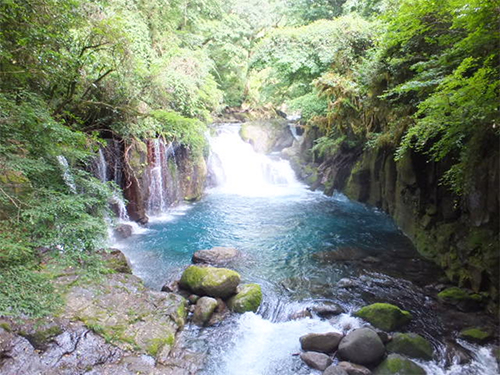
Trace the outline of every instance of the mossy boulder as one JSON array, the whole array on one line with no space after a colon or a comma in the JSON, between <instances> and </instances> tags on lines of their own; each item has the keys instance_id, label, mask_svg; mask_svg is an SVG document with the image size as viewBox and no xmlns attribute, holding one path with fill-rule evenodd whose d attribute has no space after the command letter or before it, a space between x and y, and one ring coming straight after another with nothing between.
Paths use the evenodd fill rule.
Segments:
<instances>
[{"instance_id":1,"label":"mossy boulder","mask_svg":"<svg viewBox=\"0 0 500 375\"><path fill-rule=\"evenodd\" d=\"M237 288L237 294L228 300L227 304L230 309L238 313L243 313L249 311L255 312L259 307L262 301L262 293L260 285L256 284L247 284L241 286Z\"/></svg>"},{"instance_id":2,"label":"mossy boulder","mask_svg":"<svg viewBox=\"0 0 500 375\"><path fill-rule=\"evenodd\" d=\"M189 266L184 272L179 283L181 288L189 290L198 295L214 297L227 298L237 293L236 290L241 278L239 274L235 271L223 268L207 267L193 266Z\"/></svg>"},{"instance_id":3,"label":"mossy boulder","mask_svg":"<svg viewBox=\"0 0 500 375\"><path fill-rule=\"evenodd\" d=\"M464 311L476 311L481 309L482 301L482 296L478 294L467 291L458 287L452 287L446 289L442 291L437 295L439 300L442 302L456 306L459 310Z\"/></svg>"},{"instance_id":4,"label":"mossy boulder","mask_svg":"<svg viewBox=\"0 0 500 375\"><path fill-rule=\"evenodd\" d=\"M355 313L355 316L359 317L367 321L375 327L387 331L393 331L404 326L410 322L413 316L408 311L402 310L398 307L394 305L386 303L376 303L365 307L364 307Z\"/></svg>"},{"instance_id":5,"label":"mossy boulder","mask_svg":"<svg viewBox=\"0 0 500 375\"><path fill-rule=\"evenodd\" d=\"M460 332L459 337L471 342L478 343L482 344L488 342L493 336L491 330L483 328L479 328L475 327L477 328L469 328L465 329Z\"/></svg>"},{"instance_id":6,"label":"mossy boulder","mask_svg":"<svg viewBox=\"0 0 500 375\"><path fill-rule=\"evenodd\" d=\"M400 354L415 358L426 360L431 360L433 356L433 348L430 342L421 336L417 334L413 333L396 333L393 337L392 341L387 344L386 348L388 352Z\"/></svg>"},{"instance_id":7,"label":"mossy boulder","mask_svg":"<svg viewBox=\"0 0 500 375\"><path fill-rule=\"evenodd\" d=\"M414 362L398 354L390 354L373 372L374 375L392 375L390 374L399 375L425 375L427 374L425 370Z\"/></svg>"}]
</instances>

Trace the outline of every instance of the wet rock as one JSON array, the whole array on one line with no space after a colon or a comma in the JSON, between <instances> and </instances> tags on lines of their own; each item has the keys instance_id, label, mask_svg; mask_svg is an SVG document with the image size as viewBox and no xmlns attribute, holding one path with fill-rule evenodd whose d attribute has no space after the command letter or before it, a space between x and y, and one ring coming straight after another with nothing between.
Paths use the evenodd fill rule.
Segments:
<instances>
[{"instance_id":1,"label":"wet rock","mask_svg":"<svg viewBox=\"0 0 500 375\"><path fill-rule=\"evenodd\" d=\"M193 305L197 303L197 302L200 298L200 296L193 294L189 296L188 297L188 302Z\"/></svg>"},{"instance_id":2,"label":"wet rock","mask_svg":"<svg viewBox=\"0 0 500 375\"><path fill-rule=\"evenodd\" d=\"M115 236L119 239L125 239L131 237L133 233L133 228L131 225L127 224L122 224L114 228L114 232Z\"/></svg>"},{"instance_id":3,"label":"wet rock","mask_svg":"<svg viewBox=\"0 0 500 375\"><path fill-rule=\"evenodd\" d=\"M456 364L462 365L468 363L472 360L472 357L468 350L464 348L460 345L454 341L446 341L446 351L445 353L446 365L449 366Z\"/></svg>"},{"instance_id":4,"label":"wet rock","mask_svg":"<svg viewBox=\"0 0 500 375\"><path fill-rule=\"evenodd\" d=\"M391 341L392 339L392 335L391 337L388 333L381 331L377 331L377 333L379 337L384 344L384 345Z\"/></svg>"},{"instance_id":5,"label":"wet rock","mask_svg":"<svg viewBox=\"0 0 500 375\"><path fill-rule=\"evenodd\" d=\"M171 281L173 282L169 282L162 286L161 291L164 292L173 293L177 293L179 290L179 285L178 281Z\"/></svg>"},{"instance_id":6,"label":"wet rock","mask_svg":"<svg viewBox=\"0 0 500 375\"><path fill-rule=\"evenodd\" d=\"M330 318L333 316L338 315L345 312L345 311L341 306L336 303L327 301L329 302L324 302L320 304L316 305L311 308L317 315L323 318Z\"/></svg>"},{"instance_id":7,"label":"wet rock","mask_svg":"<svg viewBox=\"0 0 500 375\"><path fill-rule=\"evenodd\" d=\"M184 272L179 283L180 287L189 290L195 294L204 295L212 297L217 297L226 298L236 293L237 286L240 282L240 275L235 271L223 268L207 267L193 266L189 266Z\"/></svg>"},{"instance_id":8,"label":"wet rock","mask_svg":"<svg viewBox=\"0 0 500 375\"><path fill-rule=\"evenodd\" d=\"M452 287L446 289L437 294L439 300L444 303L455 306L459 310L467 312L477 311L481 310L482 306L482 297L478 294L456 287Z\"/></svg>"},{"instance_id":9,"label":"wet rock","mask_svg":"<svg viewBox=\"0 0 500 375\"><path fill-rule=\"evenodd\" d=\"M365 307L364 307L355 313L354 315L367 321L375 327L387 331L393 331L409 323L413 316L407 311L402 310L398 307L387 303L376 303Z\"/></svg>"},{"instance_id":10,"label":"wet rock","mask_svg":"<svg viewBox=\"0 0 500 375\"><path fill-rule=\"evenodd\" d=\"M227 302L228 307L233 311L239 313L243 313L249 311L256 312L260 305L262 301L262 293L260 285L256 284L245 284L247 285L238 286L236 295L230 298Z\"/></svg>"},{"instance_id":11,"label":"wet rock","mask_svg":"<svg viewBox=\"0 0 500 375\"><path fill-rule=\"evenodd\" d=\"M218 304L208 324L210 326L216 325L223 321L230 313L226 303L222 300L222 299L218 298L217 299Z\"/></svg>"},{"instance_id":12,"label":"wet rock","mask_svg":"<svg viewBox=\"0 0 500 375\"><path fill-rule=\"evenodd\" d=\"M342 368L346 371L348 375L371 375L372 373L369 369L363 366L355 364L349 362L341 361L343 362L339 362L338 366Z\"/></svg>"},{"instance_id":13,"label":"wet rock","mask_svg":"<svg viewBox=\"0 0 500 375\"><path fill-rule=\"evenodd\" d=\"M343 278L339 280L336 285L340 288L351 288L356 287L358 286L356 281L352 279L347 278Z\"/></svg>"},{"instance_id":14,"label":"wet rock","mask_svg":"<svg viewBox=\"0 0 500 375\"><path fill-rule=\"evenodd\" d=\"M409 357L414 358L425 360L431 360L433 356L434 351L432 346L430 342L421 336L417 334L413 333L395 333L392 340L386 347L387 351L391 353L395 353L405 355Z\"/></svg>"},{"instance_id":15,"label":"wet rock","mask_svg":"<svg viewBox=\"0 0 500 375\"><path fill-rule=\"evenodd\" d=\"M325 354L311 351L300 353L300 358L310 367L322 371L332 364L332 359Z\"/></svg>"},{"instance_id":16,"label":"wet rock","mask_svg":"<svg viewBox=\"0 0 500 375\"><path fill-rule=\"evenodd\" d=\"M369 365L378 363L383 357L385 353L385 348L382 342L376 332L368 328L361 328L351 332L345 337L341 341L339 345L338 352L339 357L347 361L362 365Z\"/></svg>"},{"instance_id":17,"label":"wet rock","mask_svg":"<svg viewBox=\"0 0 500 375\"><path fill-rule=\"evenodd\" d=\"M220 265L225 264L234 259L238 257L240 253L237 249L233 248L225 247L216 247L209 249L196 251L192 257L192 262L196 264L199 263L215 265Z\"/></svg>"},{"instance_id":18,"label":"wet rock","mask_svg":"<svg viewBox=\"0 0 500 375\"><path fill-rule=\"evenodd\" d=\"M200 326L206 325L209 321L218 304L217 300L213 298L204 296L206 297L202 297L197 301L193 316L193 323Z\"/></svg>"},{"instance_id":19,"label":"wet rock","mask_svg":"<svg viewBox=\"0 0 500 375\"><path fill-rule=\"evenodd\" d=\"M102 250L99 253L107 266L117 272L120 273L132 274L132 269L128 260L121 250L110 248L112 249Z\"/></svg>"},{"instance_id":20,"label":"wet rock","mask_svg":"<svg viewBox=\"0 0 500 375\"><path fill-rule=\"evenodd\" d=\"M302 350L307 351L311 351L325 353L331 353L338 349L339 344L342 339L343 335L339 333L333 332L329 332L327 333L311 333L300 337L300 342Z\"/></svg>"},{"instance_id":21,"label":"wet rock","mask_svg":"<svg viewBox=\"0 0 500 375\"><path fill-rule=\"evenodd\" d=\"M476 328L468 328L463 330L459 333L459 337L466 340L470 342L481 344L487 343L489 341L494 337L490 329L486 328L474 327Z\"/></svg>"},{"instance_id":22,"label":"wet rock","mask_svg":"<svg viewBox=\"0 0 500 375\"><path fill-rule=\"evenodd\" d=\"M373 371L374 375L426 375L426 371L421 367L414 362L398 354L391 354Z\"/></svg>"},{"instance_id":23,"label":"wet rock","mask_svg":"<svg viewBox=\"0 0 500 375\"><path fill-rule=\"evenodd\" d=\"M292 313L289 316L289 320L297 320L307 318L312 318L311 308L306 308L305 309Z\"/></svg>"},{"instance_id":24,"label":"wet rock","mask_svg":"<svg viewBox=\"0 0 500 375\"><path fill-rule=\"evenodd\" d=\"M345 370L345 369L339 366L332 365L325 370L322 375L349 375Z\"/></svg>"}]
</instances>

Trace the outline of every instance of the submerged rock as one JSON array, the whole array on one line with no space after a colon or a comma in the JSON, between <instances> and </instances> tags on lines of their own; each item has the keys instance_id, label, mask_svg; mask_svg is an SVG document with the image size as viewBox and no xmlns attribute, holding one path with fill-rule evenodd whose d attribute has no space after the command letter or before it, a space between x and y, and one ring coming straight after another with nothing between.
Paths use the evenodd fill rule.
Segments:
<instances>
[{"instance_id":1,"label":"submerged rock","mask_svg":"<svg viewBox=\"0 0 500 375\"><path fill-rule=\"evenodd\" d=\"M201 263L216 265L226 264L228 262L234 259L240 255L240 253L237 249L233 248L225 247L215 247L211 249L201 250L195 252L192 257L192 262L196 264Z\"/></svg>"},{"instance_id":2,"label":"submerged rock","mask_svg":"<svg viewBox=\"0 0 500 375\"><path fill-rule=\"evenodd\" d=\"M333 362L331 358L325 354L311 351L307 351L309 352L304 352L300 354L300 358L310 367L322 371L332 364Z\"/></svg>"},{"instance_id":3,"label":"submerged rock","mask_svg":"<svg viewBox=\"0 0 500 375\"><path fill-rule=\"evenodd\" d=\"M371 329L367 328L360 328L351 332L340 341L338 352L339 357L350 362L363 365L369 365L378 363L383 357L385 353L385 348L377 333Z\"/></svg>"},{"instance_id":4,"label":"submerged rock","mask_svg":"<svg viewBox=\"0 0 500 375\"><path fill-rule=\"evenodd\" d=\"M218 304L217 300L213 298L204 296L206 297L202 297L197 301L193 316L193 322L194 324L202 326L207 324L212 316Z\"/></svg>"},{"instance_id":5,"label":"submerged rock","mask_svg":"<svg viewBox=\"0 0 500 375\"><path fill-rule=\"evenodd\" d=\"M398 354L391 354L373 371L374 375L425 375L427 374L425 370L414 362Z\"/></svg>"},{"instance_id":6,"label":"submerged rock","mask_svg":"<svg viewBox=\"0 0 500 375\"><path fill-rule=\"evenodd\" d=\"M426 360L431 360L433 356L433 348L430 342L421 336L417 334L413 333L395 333L392 340L386 347L388 352L400 354L415 358Z\"/></svg>"},{"instance_id":7,"label":"submerged rock","mask_svg":"<svg viewBox=\"0 0 500 375\"><path fill-rule=\"evenodd\" d=\"M226 298L236 293L236 290L241 278L239 274L235 271L223 268L207 267L193 266L189 266L184 272L179 283L180 287L189 290L195 294L216 297Z\"/></svg>"},{"instance_id":8,"label":"submerged rock","mask_svg":"<svg viewBox=\"0 0 500 375\"><path fill-rule=\"evenodd\" d=\"M237 287L237 294L229 299L227 303L228 307L233 311L239 313L243 313L249 311L256 312L260 305L262 301L262 293L260 285L256 284L248 284Z\"/></svg>"},{"instance_id":9,"label":"submerged rock","mask_svg":"<svg viewBox=\"0 0 500 375\"><path fill-rule=\"evenodd\" d=\"M327 333L311 333L300 337L300 342L302 350L306 351L310 351L326 353L331 353L338 349L339 344L343 337L343 335L339 333L333 332L329 332Z\"/></svg>"},{"instance_id":10,"label":"submerged rock","mask_svg":"<svg viewBox=\"0 0 500 375\"><path fill-rule=\"evenodd\" d=\"M387 303L376 303L365 307L364 307L355 313L354 315L367 321L375 327L387 331L393 331L409 323L413 316L407 311L402 310L398 307Z\"/></svg>"}]
</instances>

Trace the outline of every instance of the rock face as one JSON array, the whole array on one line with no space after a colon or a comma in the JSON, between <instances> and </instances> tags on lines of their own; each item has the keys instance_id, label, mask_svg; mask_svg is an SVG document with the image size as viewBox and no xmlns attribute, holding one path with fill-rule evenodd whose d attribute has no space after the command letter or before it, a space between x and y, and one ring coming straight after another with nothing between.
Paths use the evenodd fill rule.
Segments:
<instances>
[{"instance_id":1,"label":"rock face","mask_svg":"<svg viewBox=\"0 0 500 375\"><path fill-rule=\"evenodd\" d=\"M108 249L100 251L100 254L103 259L108 267L119 273L132 274L132 270L129 262L125 255L121 251L117 249Z\"/></svg>"},{"instance_id":2,"label":"rock face","mask_svg":"<svg viewBox=\"0 0 500 375\"><path fill-rule=\"evenodd\" d=\"M339 344L343 337L343 335L338 333L332 332L327 333L311 333L300 337L300 342L302 350L307 351L311 351L325 353L333 353L338 348Z\"/></svg>"},{"instance_id":3,"label":"rock face","mask_svg":"<svg viewBox=\"0 0 500 375\"><path fill-rule=\"evenodd\" d=\"M196 303L196 305L193 316L193 323L202 326L208 323L218 304L217 300L213 298L204 296L200 298Z\"/></svg>"},{"instance_id":4,"label":"rock face","mask_svg":"<svg viewBox=\"0 0 500 375\"><path fill-rule=\"evenodd\" d=\"M369 365L378 363L383 357L385 353L385 348L382 342L376 332L368 328L361 328L351 332L345 337L341 341L339 345L338 352L339 357L350 362L362 365Z\"/></svg>"},{"instance_id":5,"label":"rock face","mask_svg":"<svg viewBox=\"0 0 500 375\"><path fill-rule=\"evenodd\" d=\"M226 264L230 261L238 257L240 253L237 249L233 248L225 247L215 247L211 249L201 250L195 252L192 257L192 262L196 264L200 263L204 264L217 265L222 265Z\"/></svg>"},{"instance_id":6,"label":"rock face","mask_svg":"<svg viewBox=\"0 0 500 375\"><path fill-rule=\"evenodd\" d=\"M294 138L288 125L288 121L284 119L270 119L272 120L248 122L243 124L240 131L240 135L243 140L251 144L256 152L267 154L273 151L280 151L285 148L289 147L293 144Z\"/></svg>"},{"instance_id":7,"label":"rock face","mask_svg":"<svg viewBox=\"0 0 500 375\"><path fill-rule=\"evenodd\" d=\"M184 272L179 283L180 287L188 290L196 294L214 297L227 298L236 293L237 286L240 282L240 275L235 271L223 268L207 267L193 266L189 266Z\"/></svg>"},{"instance_id":8,"label":"rock face","mask_svg":"<svg viewBox=\"0 0 500 375\"><path fill-rule=\"evenodd\" d=\"M300 358L310 367L322 371L332 364L332 360L328 355L321 353L313 352L304 352L300 354Z\"/></svg>"},{"instance_id":9,"label":"rock face","mask_svg":"<svg viewBox=\"0 0 500 375\"><path fill-rule=\"evenodd\" d=\"M412 318L411 314L407 311L402 310L396 306L385 303L377 303L364 307L355 313L355 316L359 317L367 321L375 327L387 331L393 331L409 323Z\"/></svg>"},{"instance_id":10,"label":"rock face","mask_svg":"<svg viewBox=\"0 0 500 375\"><path fill-rule=\"evenodd\" d=\"M390 354L374 371L374 375L426 375L426 371L422 368L412 361L404 357L397 354Z\"/></svg>"},{"instance_id":11,"label":"rock face","mask_svg":"<svg viewBox=\"0 0 500 375\"><path fill-rule=\"evenodd\" d=\"M249 311L256 312L260 305L262 301L262 293L260 285L256 284L248 284L237 287L237 294L229 299L227 302L228 307L233 311L239 313L243 313Z\"/></svg>"},{"instance_id":12,"label":"rock face","mask_svg":"<svg viewBox=\"0 0 500 375\"><path fill-rule=\"evenodd\" d=\"M431 343L420 335L413 333L396 333L393 337L392 341L388 343L386 347L388 352L400 354L415 358L426 360L431 360L433 356L433 349Z\"/></svg>"}]
</instances>

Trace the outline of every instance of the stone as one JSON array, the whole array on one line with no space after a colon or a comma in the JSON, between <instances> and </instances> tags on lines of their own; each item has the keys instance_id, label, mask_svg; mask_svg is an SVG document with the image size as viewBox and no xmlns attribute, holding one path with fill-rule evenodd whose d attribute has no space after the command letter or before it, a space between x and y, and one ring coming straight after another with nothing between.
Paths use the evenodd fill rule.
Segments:
<instances>
[{"instance_id":1,"label":"stone","mask_svg":"<svg viewBox=\"0 0 500 375\"><path fill-rule=\"evenodd\" d=\"M178 281L173 281L167 283L162 286L161 291L164 292L172 293L176 293L180 290L179 289Z\"/></svg>"},{"instance_id":2,"label":"stone","mask_svg":"<svg viewBox=\"0 0 500 375\"><path fill-rule=\"evenodd\" d=\"M228 307L233 311L239 313L243 313L249 311L256 312L260 305L262 301L262 293L260 285L256 284L248 284L237 287L237 294L229 299L227 302Z\"/></svg>"},{"instance_id":3,"label":"stone","mask_svg":"<svg viewBox=\"0 0 500 375\"><path fill-rule=\"evenodd\" d=\"M370 365L377 364L383 357L385 353L385 348L377 333L371 329L367 328L360 328L351 332L340 341L338 352L340 358L347 361L362 365Z\"/></svg>"},{"instance_id":4,"label":"stone","mask_svg":"<svg viewBox=\"0 0 500 375\"><path fill-rule=\"evenodd\" d=\"M398 307L387 303L376 303L365 307L354 313L354 315L367 321L375 327L385 331L393 331L404 326L410 322L413 316L407 311L402 310Z\"/></svg>"},{"instance_id":5,"label":"stone","mask_svg":"<svg viewBox=\"0 0 500 375\"><path fill-rule=\"evenodd\" d=\"M344 361L338 363L338 366L342 368L346 371L348 375L371 375L372 372L367 368L363 366Z\"/></svg>"},{"instance_id":6,"label":"stone","mask_svg":"<svg viewBox=\"0 0 500 375\"><path fill-rule=\"evenodd\" d=\"M211 249L201 250L195 252L192 257L192 262L196 264L200 263L207 264L216 265L220 265L225 264L234 259L238 257L240 253L237 249L228 247L215 247Z\"/></svg>"},{"instance_id":7,"label":"stone","mask_svg":"<svg viewBox=\"0 0 500 375\"><path fill-rule=\"evenodd\" d=\"M398 354L390 354L373 372L374 375L425 375L427 374L425 370L414 362Z\"/></svg>"},{"instance_id":8,"label":"stone","mask_svg":"<svg viewBox=\"0 0 500 375\"><path fill-rule=\"evenodd\" d=\"M344 335L334 332L329 332L327 333L310 333L300 337L300 342L302 350L307 351L312 351L324 353L331 353L335 351L338 347Z\"/></svg>"},{"instance_id":9,"label":"stone","mask_svg":"<svg viewBox=\"0 0 500 375\"><path fill-rule=\"evenodd\" d=\"M474 293L470 293L469 291L456 287L450 287L452 288L447 288L440 292L437 296L440 301L447 304L454 305L458 309L465 312L479 311L482 307L482 299L481 295Z\"/></svg>"},{"instance_id":10,"label":"stone","mask_svg":"<svg viewBox=\"0 0 500 375\"><path fill-rule=\"evenodd\" d=\"M197 301L193 316L193 323L200 326L206 325L208 323L218 304L217 300L213 298L204 296L206 297L202 297Z\"/></svg>"},{"instance_id":11,"label":"stone","mask_svg":"<svg viewBox=\"0 0 500 375\"><path fill-rule=\"evenodd\" d=\"M343 278L339 280L336 285L340 288L350 288L357 287L357 283L355 280L347 278Z\"/></svg>"},{"instance_id":12,"label":"stone","mask_svg":"<svg viewBox=\"0 0 500 375\"><path fill-rule=\"evenodd\" d=\"M338 366L332 365L325 370L322 375L349 375L345 370L344 368Z\"/></svg>"},{"instance_id":13,"label":"stone","mask_svg":"<svg viewBox=\"0 0 500 375\"><path fill-rule=\"evenodd\" d=\"M310 309L322 318L330 318L333 316L338 315L345 312L345 311L341 306L336 303L327 301L314 306Z\"/></svg>"},{"instance_id":14,"label":"stone","mask_svg":"<svg viewBox=\"0 0 500 375\"><path fill-rule=\"evenodd\" d=\"M114 228L114 232L115 236L119 239L125 239L131 237L133 233L133 228L131 225L127 224L122 224Z\"/></svg>"},{"instance_id":15,"label":"stone","mask_svg":"<svg viewBox=\"0 0 500 375\"><path fill-rule=\"evenodd\" d=\"M189 290L194 293L200 295L205 296L227 298L237 293L236 290L241 278L239 274L235 271L223 268L193 266L189 266L183 273L179 284L181 288Z\"/></svg>"},{"instance_id":16,"label":"stone","mask_svg":"<svg viewBox=\"0 0 500 375\"><path fill-rule=\"evenodd\" d=\"M391 336L387 333L383 331L377 331L377 333L379 337L384 344L384 345L391 341L392 340L392 336Z\"/></svg>"},{"instance_id":17,"label":"stone","mask_svg":"<svg viewBox=\"0 0 500 375\"><path fill-rule=\"evenodd\" d=\"M312 318L311 308L306 308L305 309L291 313L288 318L290 320L297 320L307 318Z\"/></svg>"},{"instance_id":18,"label":"stone","mask_svg":"<svg viewBox=\"0 0 500 375\"><path fill-rule=\"evenodd\" d=\"M300 354L300 358L310 367L322 371L332 364L332 359L325 354L316 352L308 351L310 352L304 352Z\"/></svg>"},{"instance_id":19,"label":"stone","mask_svg":"<svg viewBox=\"0 0 500 375\"><path fill-rule=\"evenodd\" d=\"M430 342L421 336L417 334L413 333L395 333L391 342L387 344L386 348L388 352L400 354L405 355L409 357L414 358L425 360L431 360L433 356L434 351L432 346Z\"/></svg>"},{"instance_id":20,"label":"stone","mask_svg":"<svg viewBox=\"0 0 500 375\"><path fill-rule=\"evenodd\" d=\"M493 337L491 330L483 328L476 327L474 328L468 328L463 330L459 333L459 337L473 343L484 344L491 340Z\"/></svg>"},{"instance_id":21,"label":"stone","mask_svg":"<svg viewBox=\"0 0 500 375\"><path fill-rule=\"evenodd\" d=\"M99 253L107 266L113 270L120 273L132 274L132 269L128 260L121 250L112 248L105 250L100 250Z\"/></svg>"},{"instance_id":22,"label":"stone","mask_svg":"<svg viewBox=\"0 0 500 375\"><path fill-rule=\"evenodd\" d=\"M197 302L200 298L200 296L193 294L192 294L188 296L188 302L191 304L196 304Z\"/></svg>"}]
</instances>

